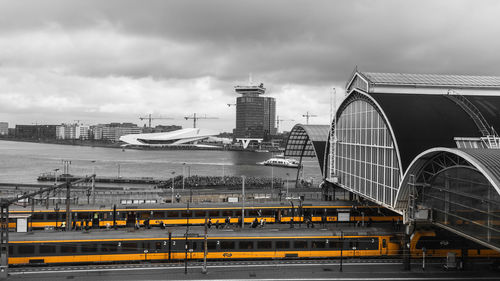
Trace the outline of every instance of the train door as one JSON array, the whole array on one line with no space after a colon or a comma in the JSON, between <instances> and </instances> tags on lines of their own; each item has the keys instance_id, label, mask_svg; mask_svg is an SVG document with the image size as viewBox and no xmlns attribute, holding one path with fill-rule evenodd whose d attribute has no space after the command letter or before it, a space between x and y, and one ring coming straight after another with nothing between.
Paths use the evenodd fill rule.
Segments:
<instances>
[{"instance_id":1,"label":"train door","mask_svg":"<svg viewBox=\"0 0 500 281\"><path fill-rule=\"evenodd\" d=\"M380 249L381 249L380 253L382 256L386 256L388 253L388 243L387 238L382 238L381 240Z\"/></svg>"},{"instance_id":2,"label":"train door","mask_svg":"<svg viewBox=\"0 0 500 281\"><path fill-rule=\"evenodd\" d=\"M275 223L281 223L281 209L277 209L275 212Z\"/></svg>"},{"instance_id":3,"label":"train door","mask_svg":"<svg viewBox=\"0 0 500 281\"><path fill-rule=\"evenodd\" d=\"M98 212L94 212L92 215L92 228L99 228L99 214Z\"/></svg>"},{"instance_id":4,"label":"train door","mask_svg":"<svg viewBox=\"0 0 500 281\"><path fill-rule=\"evenodd\" d=\"M134 227L136 222L136 212L129 212L131 211L127 212L126 221L126 226L129 227Z\"/></svg>"}]
</instances>

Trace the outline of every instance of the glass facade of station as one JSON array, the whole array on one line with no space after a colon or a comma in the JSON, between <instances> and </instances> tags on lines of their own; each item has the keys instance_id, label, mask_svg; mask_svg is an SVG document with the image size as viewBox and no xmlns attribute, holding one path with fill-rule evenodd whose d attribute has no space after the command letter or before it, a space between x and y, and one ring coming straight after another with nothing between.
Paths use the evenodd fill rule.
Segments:
<instances>
[{"instance_id":1,"label":"glass facade of station","mask_svg":"<svg viewBox=\"0 0 500 281\"><path fill-rule=\"evenodd\" d=\"M337 121L336 136L337 142L335 155L336 159L336 171L331 171L338 177L340 185L391 207L395 199L401 176L397 153L389 129L383 118L368 99L355 99L344 107Z\"/></svg>"},{"instance_id":2,"label":"glass facade of station","mask_svg":"<svg viewBox=\"0 0 500 281\"><path fill-rule=\"evenodd\" d=\"M500 247L500 200L500 196L484 175L474 168L464 167L459 166L445 169L434 176L430 182L425 188L419 190L418 203L432 209L432 215L434 221L455 229L481 240L496 245L494 246Z\"/></svg>"}]
</instances>

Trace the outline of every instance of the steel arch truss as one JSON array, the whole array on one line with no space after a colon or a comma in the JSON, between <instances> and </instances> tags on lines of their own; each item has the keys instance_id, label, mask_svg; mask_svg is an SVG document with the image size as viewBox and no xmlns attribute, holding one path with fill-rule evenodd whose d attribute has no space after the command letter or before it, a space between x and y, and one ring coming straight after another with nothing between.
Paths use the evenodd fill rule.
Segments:
<instances>
[{"instance_id":1,"label":"steel arch truss","mask_svg":"<svg viewBox=\"0 0 500 281\"><path fill-rule=\"evenodd\" d=\"M303 157L317 157L321 171L323 173L325 149L328 136L329 126L327 125L309 125L297 124L292 129L288 138L284 154L285 156L294 157L299 157L301 162Z\"/></svg>"},{"instance_id":2,"label":"steel arch truss","mask_svg":"<svg viewBox=\"0 0 500 281\"><path fill-rule=\"evenodd\" d=\"M417 184L426 184L430 183L435 176L443 171L452 167L467 167L475 169L468 161L459 156L455 154L443 153L439 153L439 154L431 158L424 166L416 178Z\"/></svg>"}]
</instances>

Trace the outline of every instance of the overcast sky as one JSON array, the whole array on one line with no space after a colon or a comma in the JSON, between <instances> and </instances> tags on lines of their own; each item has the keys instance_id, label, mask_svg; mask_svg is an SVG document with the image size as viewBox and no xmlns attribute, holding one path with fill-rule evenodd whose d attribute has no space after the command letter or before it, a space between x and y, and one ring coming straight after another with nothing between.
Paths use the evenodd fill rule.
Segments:
<instances>
[{"instance_id":1,"label":"overcast sky","mask_svg":"<svg viewBox=\"0 0 500 281\"><path fill-rule=\"evenodd\" d=\"M281 129L289 129L295 123L306 123L302 115L308 111L319 116L311 119L311 123L328 124L332 88L336 87L338 100L344 95L345 84L355 66L364 71L416 73L489 75L500 76L500 1L403 1L352 1L290 1L187 0L173 1L101 1L0 0L0 121L8 121L11 128L16 124L57 124L79 120L88 124L111 122L132 122L143 125L138 117L151 113L156 116L172 117L176 120L158 120L154 124L178 124L188 128L193 125L182 117L195 113L220 118L216 120L200 120L199 127L231 132L235 125L235 108L226 105L235 102L234 86L248 83L249 72L255 82L264 83L268 95L276 98L278 115L283 119L294 119L296 122L283 122Z\"/></svg>"}]
</instances>

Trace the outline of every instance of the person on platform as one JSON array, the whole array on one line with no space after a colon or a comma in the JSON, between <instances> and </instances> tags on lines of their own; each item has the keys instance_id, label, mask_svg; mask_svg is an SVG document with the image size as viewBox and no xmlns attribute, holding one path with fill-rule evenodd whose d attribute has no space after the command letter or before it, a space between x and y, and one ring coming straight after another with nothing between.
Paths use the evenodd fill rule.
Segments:
<instances>
[{"instance_id":1,"label":"person on platform","mask_svg":"<svg viewBox=\"0 0 500 281\"><path fill-rule=\"evenodd\" d=\"M258 224L258 220L256 217L252 223L251 227L254 228L256 228Z\"/></svg>"}]
</instances>

